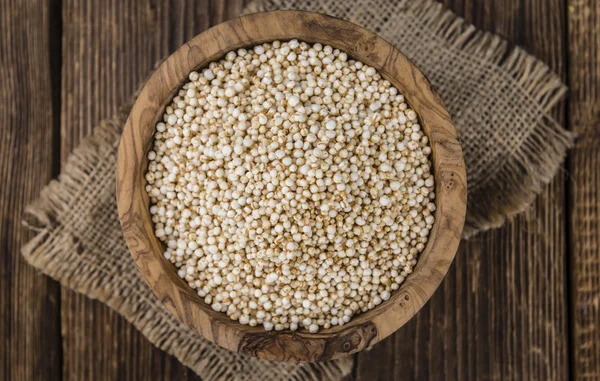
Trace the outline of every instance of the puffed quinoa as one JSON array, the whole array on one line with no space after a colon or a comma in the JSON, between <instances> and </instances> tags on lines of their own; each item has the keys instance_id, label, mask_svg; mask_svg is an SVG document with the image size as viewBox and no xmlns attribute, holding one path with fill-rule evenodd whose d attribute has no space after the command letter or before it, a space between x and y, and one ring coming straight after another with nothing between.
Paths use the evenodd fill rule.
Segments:
<instances>
[{"instance_id":1,"label":"puffed quinoa","mask_svg":"<svg viewBox=\"0 0 600 381\"><path fill-rule=\"evenodd\" d=\"M419 124L418 117L399 92L373 68L352 59L333 47L296 41L277 41L231 52L201 71L189 73L189 79L165 110L162 122L157 123L153 149L148 154L149 164L146 189L151 199L151 213L156 235L166 246L164 256L207 304L243 324L262 325L266 331L303 328L311 332L349 322L353 315L369 310L386 301L412 271L434 225L435 195L428 140Z\"/></svg>"}]
</instances>

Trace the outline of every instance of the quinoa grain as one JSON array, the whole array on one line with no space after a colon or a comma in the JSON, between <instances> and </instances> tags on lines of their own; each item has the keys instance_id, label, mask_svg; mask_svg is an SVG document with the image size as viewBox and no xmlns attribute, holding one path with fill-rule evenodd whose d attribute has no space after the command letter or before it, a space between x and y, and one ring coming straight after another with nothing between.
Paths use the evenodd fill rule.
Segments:
<instances>
[{"instance_id":1,"label":"quinoa grain","mask_svg":"<svg viewBox=\"0 0 600 381\"><path fill-rule=\"evenodd\" d=\"M374 69L331 47L294 40L283 43L278 41L227 53L225 58L189 75L189 79L165 111L162 122L157 123L153 150L148 153L147 191L152 203L150 210L157 237L166 245L164 256L178 268L178 274L214 309L243 324L262 325L266 331L303 328L311 332L349 322L353 315L370 310L387 300L412 271L434 225L434 181L428 156L432 152L415 113L397 90Z\"/></svg>"}]
</instances>

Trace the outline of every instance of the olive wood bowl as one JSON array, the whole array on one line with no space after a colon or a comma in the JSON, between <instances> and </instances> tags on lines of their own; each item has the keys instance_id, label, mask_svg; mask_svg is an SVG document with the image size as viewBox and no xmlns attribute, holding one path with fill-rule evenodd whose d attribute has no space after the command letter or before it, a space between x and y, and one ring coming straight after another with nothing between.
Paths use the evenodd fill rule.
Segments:
<instances>
[{"instance_id":1,"label":"olive wood bowl","mask_svg":"<svg viewBox=\"0 0 600 381\"><path fill-rule=\"evenodd\" d=\"M179 320L208 340L230 350L264 359L297 362L321 361L343 357L364 349L380 341L401 327L421 308L437 289L453 260L460 240L465 218L467 190L465 169L461 147L446 108L421 71L398 50L377 35L352 23L317 13L294 11L273 11L244 16L218 25L202 33L183 45L161 64L143 87L125 125L119 148L117 168L117 197L119 217L126 242L138 268L154 293ZM435 222L425 249L419 256L417 265L398 290L392 293L391 298L372 310L357 315L347 324L310 333L306 330L265 331L262 326L252 327L233 321L223 313L213 311L177 274L175 267L163 257L164 245L153 235L153 225L149 211L150 201L145 189L145 174L148 164L147 153L152 148L156 122L160 120L166 106L185 82L190 72L204 67L234 49L271 41L291 39L327 44L346 52L349 56L375 68L399 90L418 115L431 146L436 195Z\"/></svg>"}]
</instances>

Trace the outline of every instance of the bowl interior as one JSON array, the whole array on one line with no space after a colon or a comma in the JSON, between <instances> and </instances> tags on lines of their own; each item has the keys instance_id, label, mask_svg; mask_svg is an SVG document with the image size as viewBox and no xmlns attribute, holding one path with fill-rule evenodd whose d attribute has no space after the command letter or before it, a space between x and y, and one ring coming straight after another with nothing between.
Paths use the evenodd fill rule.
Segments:
<instances>
[{"instance_id":1,"label":"bowl interior","mask_svg":"<svg viewBox=\"0 0 600 381\"><path fill-rule=\"evenodd\" d=\"M138 267L154 292L178 318L206 338L229 349L267 359L295 361L310 361L337 358L360 350L382 339L400 327L416 313L435 291L453 260L461 234L466 210L466 178L460 145L445 107L424 76L406 57L388 43L374 34L351 23L320 14L294 11L275 11L250 15L221 24L199 35L184 45L160 65L142 90L126 124L119 150L117 177L117 195L120 218L127 243ZM269 41L290 39L327 44L346 52L349 56L375 68L400 91L418 115L425 134L429 137L436 195L435 222L426 247L420 255L413 271L388 300L374 309L356 316L346 325L321 330L314 335L305 331L265 332L262 327L250 327L229 319L225 314L214 312L176 273L175 267L163 257L164 246L154 235L149 209L150 201L145 189L145 174L148 165L147 152L152 148L154 129L172 98L186 81L189 73L223 57L228 51Z\"/></svg>"}]
</instances>

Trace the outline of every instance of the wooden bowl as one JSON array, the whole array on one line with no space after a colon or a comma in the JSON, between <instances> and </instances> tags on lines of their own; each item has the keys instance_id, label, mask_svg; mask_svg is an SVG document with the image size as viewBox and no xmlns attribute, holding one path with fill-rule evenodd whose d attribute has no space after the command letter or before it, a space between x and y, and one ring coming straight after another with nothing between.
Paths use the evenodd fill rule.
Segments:
<instances>
[{"instance_id":1,"label":"wooden bowl","mask_svg":"<svg viewBox=\"0 0 600 381\"><path fill-rule=\"evenodd\" d=\"M460 240L466 211L466 176L462 153L452 122L442 102L420 70L399 51L377 35L349 22L316 13L293 11L275 11L244 16L218 25L197 36L180 48L161 64L142 89L125 125L119 149L117 172L117 198L119 215L126 242L139 269L155 294L178 319L207 339L230 350L264 359L298 362L328 360L346 356L373 345L401 327L423 306L436 290L452 262ZM163 257L163 246L155 236L149 208L149 198L145 190L145 173L148 165L147 152L151 149L156 125L175 93L187 79L188 74L220 58L231 50L270 41L291 39L328 44L375 68L399 90L419 116L423 128L430 140L436 191L435 221L428 243L412 273L390 299L371 311L357 315L346 325L310 333L305 330L268 332L261 327L250 327L229 319L225 314L213 311L176 273L175 267Z\"/></svg>"}]
</instances>

